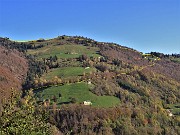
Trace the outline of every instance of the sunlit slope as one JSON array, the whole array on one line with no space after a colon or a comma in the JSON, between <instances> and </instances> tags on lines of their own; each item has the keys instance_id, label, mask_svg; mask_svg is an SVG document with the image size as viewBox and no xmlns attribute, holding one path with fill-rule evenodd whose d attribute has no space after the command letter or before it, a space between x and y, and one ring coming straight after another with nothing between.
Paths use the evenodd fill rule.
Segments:
<instances>
[{"instance_id":1,"label":"sunlit slope","mask_svg":"<svg viewBox=\"0 0 180 135\"><path fill-rule=\"evenodd\" d=\"M34 86L36 88L44 86L52 86L57 85L60 87L64 85L70 84L75 84L80 82L84 82L86 84L90 83L94 85L93 89L88 90L98 96L109 95L107 96L117 97L120 99L119 103L126 102L140 102L143 100L155 102L159 104L164 105L163 108L167 110L166 104L172 105L176 105L179 101L180 93L179 95L180 85L179 81L180 79L180 66L177 61L177 58L172 58L170 59L161 57L155 53L144 54L133 49L113 43L99 42L87 38L81 37L61 36L54 39L33 41L27 42L32 45L32 48L27 50L27 54L31 54L36 60L46 65L44 70L43 68L43 74L40 76L36 76ZM133 96L133 100L129 100L132 98ZM176 115L177 113L177 108L176 109ZM44 96L45 99L48 98ZM124 95L125 99L122 95Z\"/></svg>"}]
</instances>

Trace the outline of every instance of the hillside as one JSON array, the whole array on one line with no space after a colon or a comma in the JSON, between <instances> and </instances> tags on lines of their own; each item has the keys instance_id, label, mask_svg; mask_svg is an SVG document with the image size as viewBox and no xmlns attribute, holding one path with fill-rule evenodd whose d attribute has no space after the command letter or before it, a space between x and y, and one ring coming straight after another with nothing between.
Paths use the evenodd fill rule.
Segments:
<instances>
[{"instance_id":1,"label":"hillside","mask_svg":"<svg viewBox=\"0 0 180 135\"><path fill-rule=\"evenodd\" d=\"M2 67L2 71L7 73L6 78L9 76L20 79L16 81L23 82L19 80L25 75L27 68L27 61L23 59L22 54L26 55L29 64L29 68L26 79L23 84L24 90L32 90L38 104L46 108L50 114L48 122L56 126L62 134L143 134L179 134L180 110L180 70L179 55L165 55L160 53L152 52L148 54L144 54L133 49L113 43L99 42L88 38L77 36L64 36L46 40L42 39L25 42L14 42L7 40L10 50L17 49L20 51L18 56L21 57L21 62L16 62L20 66L16 72L8 72ZM12 64L11 57L4 58L5 54L1 57L6 61L10 62L9 66ZM85 100L90 105L84 105ZM2 45L1 49L6 49ZM14 50L12 53L18 52Z\"/></svg>"},{"instance_id":2,"label":"hillside","mask_svg":"<svg viewBox=\"0 0 180 135\"><path fill-rule=\"evenodd\" d=\"M0 43L0 96L1 102L5 102L5 99L7 99L14 93L16 93L16 91L20 91L22 87L21 86L26 77L26 74L28 70L28 63L23 53L20 52L14 49L7 48L8 42L7 43L1 40Z\"/></svg>"}]
</instances>

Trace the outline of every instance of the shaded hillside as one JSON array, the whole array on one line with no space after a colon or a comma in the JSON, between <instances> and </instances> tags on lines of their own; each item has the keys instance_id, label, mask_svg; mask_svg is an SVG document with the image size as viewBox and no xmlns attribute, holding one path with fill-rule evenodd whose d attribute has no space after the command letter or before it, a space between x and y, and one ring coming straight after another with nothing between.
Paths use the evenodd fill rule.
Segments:
<instances>
[{"instance_id":1,"label":"shaded hillside","mask_svg":"<svg viewBox=\"0 0 180 135\"><path fill-rule=\"evenodd\" d=\"M28 64L26 59L25 58L22 53L14 49L8 49L2 46L0 46L0 94L1 92L0 97L1 100L8 99L11 95L13 92L21 90L22 87L21 86L26 77L26 75L28 68ZM3 44L1 43L0 43L1 45ZM3 100L2 102L4 102Z\"/></svg>"}]
</instances>

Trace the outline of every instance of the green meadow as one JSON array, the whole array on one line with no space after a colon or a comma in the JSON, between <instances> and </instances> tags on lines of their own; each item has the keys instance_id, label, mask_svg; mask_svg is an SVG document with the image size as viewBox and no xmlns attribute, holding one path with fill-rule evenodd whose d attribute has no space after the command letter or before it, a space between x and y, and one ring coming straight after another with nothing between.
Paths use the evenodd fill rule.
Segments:
<instances>
[{"instance_id":1,"label":"green meadow","mask_svg":"<svg viewBox=\"0 0 180 135\"><path fill-rule=\"evenodd\" d=\"M57 105L60 106L60 105L69 103L73 97L76 101L76 103L83 103L83 101L90 101L92 102L92 106L99 107L112 107L117 105L120 103L119 99L113 96L98 96L89 91L89 87L88 84L84 83L76 83L74 84L68 84L60 86L54 86L44 89L44 90L37 93L35 91L35 96L40 98L42 100L51 99L52 101L53 96L56 96L57 100ZM61 97L59 97L59 94L61 94Z\"/></svg>"},{"instance_id":2,"label":"green meadow","mask_svg":"<svg viewBox=\"0 0 180 135\"><path fill-rule=\"evenodd\" d=\"M178 104L168 104L167 103L166 108L169 108L174 115L179 115L180 113L180 103Z\"/></svg>"},{"instance_id":3,"label":"green meadow","mask_svg":"<svg viewBox=\"0 0 180 135\"><path fill-rule=\"evenodd\" d=\"M94 47L88 47L81 45L83 46L75 45L52 45L54 46L48 45L50 46L46 46L35 50L30 50L29 49L28 54L36 55L38 59L44 58L48 58L48 57L56 55L59 58L78 58L80 55L85 54L90 57L92 56L93 57L97 57L101 56L97 54L98 48Z\"/></svg>"},{"instance_id":4,"label":"green meadow","mask_svg":"<svg viewBox=\"0 0 180 135\"><path fill-rule=\"evenodd\" d=\"M43 79L44 78L48 80L52 79L54 76L58 76L59 78L63 78L75 76L83 75L83 73L90 73L91 71L95 71L95 68L88 68L86 69L82 67L65 67L61 68L58 68L50 70L51 71L43 75Z\"/></svg>"}]
</instances>

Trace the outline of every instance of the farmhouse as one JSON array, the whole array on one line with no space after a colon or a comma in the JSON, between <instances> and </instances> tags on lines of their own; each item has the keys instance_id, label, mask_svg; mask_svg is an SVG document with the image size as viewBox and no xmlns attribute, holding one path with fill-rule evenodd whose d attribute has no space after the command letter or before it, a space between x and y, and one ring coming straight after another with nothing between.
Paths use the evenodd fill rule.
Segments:
<instances>
[{"instance_id":1,"label":"farmhouse","mask_svg":"<svg viewBox=\"0 0 180 135\"><path fill-rule=\"evenodd\" d=\"M83 104L86 105L92 105L91 101L83 101Z\"/></svg>"},{"instance_id":2,"label":"farmhouse","mask_svg":"<svg viewBox=\"0 0 180 135\"><path fill-rule=\"evenodd\" d=\"M171 118L173 116L172 112L168 109L167 110L168 114Z\"/></svg>"},{"instance_id":3,"label":"farmhouse","mask_svg":"<svg viewBox=\"0 0 180 135\"><path fill-rule=\"evenodd\" d=\"M85 69L89 69L91 67L85 67Z\"/></svg>"},{"instance_id":4,"label":"farmhouse","mask_svg":"<svg viewBox=\"0 0 180 135\"><path fill-rule=\"evenodd\" d=\"M90 78L87 82L87 84L91 85L89 84L91 84L91 81Z\"/></svg>"}]
</instances>

